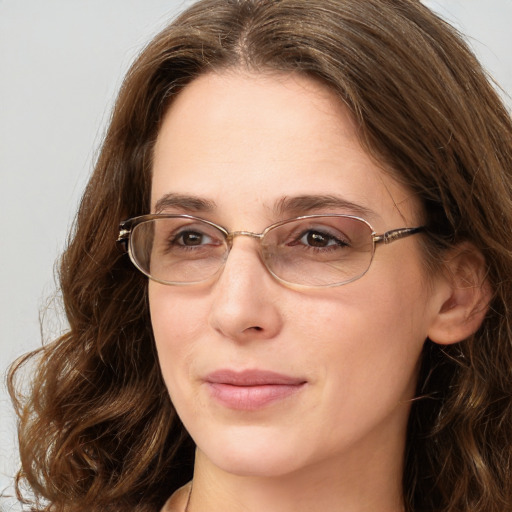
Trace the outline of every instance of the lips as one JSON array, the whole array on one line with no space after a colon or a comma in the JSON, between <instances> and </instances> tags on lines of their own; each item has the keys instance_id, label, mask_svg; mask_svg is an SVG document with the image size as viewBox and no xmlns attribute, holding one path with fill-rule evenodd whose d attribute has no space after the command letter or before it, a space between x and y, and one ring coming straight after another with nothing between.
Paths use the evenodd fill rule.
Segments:
<instances>
[{"instance_id":1,"label":"lips","mask_svg":"<svg viewBox=\"0 0 512 512\"><path fill-rule=\"evenodd\" d=\"M248 411L260 409L278 401L285 400L303 389L306 380L269 371L255 370L249 370L241 372L237 372L230 370L219 370L208 375L205 379L205 383L213 399L227 408Z\"/></svg>"}]
</instances>

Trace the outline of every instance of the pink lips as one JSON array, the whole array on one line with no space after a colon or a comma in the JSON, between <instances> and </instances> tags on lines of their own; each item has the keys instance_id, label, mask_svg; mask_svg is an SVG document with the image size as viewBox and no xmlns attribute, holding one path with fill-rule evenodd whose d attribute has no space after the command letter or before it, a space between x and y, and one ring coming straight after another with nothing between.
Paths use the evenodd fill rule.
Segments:
<instances>
[{"instance_id":1,"label":"pink lips","mask_svg":"<svg viewBox=\"0 0 512 512\"><path fill-rule=\"evenodd\" d=\"M213 398L228 408L248 411L260 409L276 401L282 400L294 394L304 387L305 380L267 371L255 370L249 370L241 372L237 372L230 370L220 370L207 375L205 381Z\"/></svg>"}]
</instances>

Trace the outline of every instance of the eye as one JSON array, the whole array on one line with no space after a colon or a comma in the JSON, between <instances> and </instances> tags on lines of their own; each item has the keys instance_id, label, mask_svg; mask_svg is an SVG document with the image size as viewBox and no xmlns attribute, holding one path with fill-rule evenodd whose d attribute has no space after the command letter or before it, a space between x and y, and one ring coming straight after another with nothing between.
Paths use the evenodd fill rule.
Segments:
<instances>
[{"instance_id":1,"label":"eye","mask_svg":"<svg viewBox=\"0 0 512 512\"><path fill-rule=\"evenodd\" d=\"M321 248L326 247L333 245L348 245L332 235L318 231L309 230L300 237L300 242L308 246Z\"/></svg>"},{"instance_id":2,"label":"eye","mask_svg":"<svg viewBox=\"0 0 512 512\"><path fill-rule=\"evenodd\" d=\"M318 230L310 229L302 234L298 239L298 243L301 243L306 246L318 248L323 248L335 246L342 247L347 247L349 244L340 238L329 233Z\"/></svg>"},{"instance_id":3,"label":"eye","mask_svg":"<svg viewBox=\"0 0 512 512\"><path fill-rule=\"evenodd\" d=\"M198 246L205 245L213 243L213 239L209 236L203 233L196 231L183 231L174 236L173 243L177 245L188 246Z\"/></svg>"},{"instance_id":4,"label":"eye","mask_svg":"<svg viewBox=\"0 0 512 512\"><path fill-rule=\"evenodd\" d=\"M211 237L197 231L183 231L174 238L173 242L178 245L184 245L189 246L202 245L207 244L212 242Z\"/></svg>"}]
</instances>

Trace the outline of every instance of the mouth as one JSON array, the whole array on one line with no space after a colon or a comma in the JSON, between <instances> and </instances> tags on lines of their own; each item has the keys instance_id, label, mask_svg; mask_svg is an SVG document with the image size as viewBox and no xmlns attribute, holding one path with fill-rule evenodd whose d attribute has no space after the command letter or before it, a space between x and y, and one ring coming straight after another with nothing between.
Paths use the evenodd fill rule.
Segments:
<instances>
[{"instance_id":1,"label":"mouth","mask_svg":"<svg viewBox=\"0 0 512 512\"><path fill-rule=\"evenodd\" d=\"M212 397L215 401L230 409L249 411L261 409L273 403L287 399L302 390L307 382L305 379L293 377L273 372L258 370L248 370L240 372L229 370L219 370L210 374L205 378L205 382Z\"/></svg>"}]
</instances>

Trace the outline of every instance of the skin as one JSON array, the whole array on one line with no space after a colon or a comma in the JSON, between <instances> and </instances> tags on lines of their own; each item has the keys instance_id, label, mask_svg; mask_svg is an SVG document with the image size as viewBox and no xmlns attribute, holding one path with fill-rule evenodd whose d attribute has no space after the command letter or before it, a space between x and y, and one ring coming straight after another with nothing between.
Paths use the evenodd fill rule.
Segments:
<instances>
[{"instance_id":1,"label":"skin","mask_svg":"<svg viewBox=\"0 0 512 512\"><path fill-rule=\"evenodd\" d=\"M237 237L224 269L216 278L204 284L178 287L149 282L151 317L163 376L175 407L198 447L189 512L243 511L260 512L350 511L395 512L402 509L401 481L406 425L415 386L420 351L449 293L441 278L426 277L417 235L377 248L370 270L361 279L341 287L307 290L290 288L275 280L260 261L255 239ZM155 146L152 189L152 212L167 193L182 194L211 202L209 211L196 211L191 204L168 205L162 210L171 213L192 213L233 230L260 232L273 222L307 213L359 213L358 208L368 210L366 218L378 233L398 227L421 225L420 207L413 197L360 148L353 120L341 102L325 86L302 76L227 71L201 76L185 88L168 110ZM230 409L217 401L203 380L210 372L224 368L270 370L302 379L305 383L295 394L252 411ZM273 211L280 199L312 194L335 195L358 206L331 206L312 211ZM184 510L187 492L180 493L170 502L168 510Z\"/></svg>"}]
</instances>

